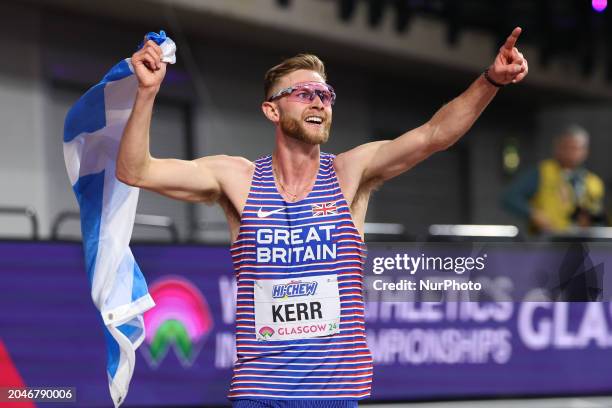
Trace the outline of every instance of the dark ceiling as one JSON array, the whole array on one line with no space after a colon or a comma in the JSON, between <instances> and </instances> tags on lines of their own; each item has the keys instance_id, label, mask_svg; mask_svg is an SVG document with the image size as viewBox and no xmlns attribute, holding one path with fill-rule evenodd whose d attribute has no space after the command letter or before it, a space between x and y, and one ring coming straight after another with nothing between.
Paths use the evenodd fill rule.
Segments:
<instances>
[{"instance_id":1,"label":"dark ceiling","mask_svg":"<svg viewBox=\"0 0 612 408\"><path fill-rule=\"evenodd\" d=\"M369 24L374 30L381 22L382 16L392 13L395 28L399 34L409 31L412 18L417 15L444 21L447 27L447 40L451 45L456 43L463 29L478 30L494 35L498 39L497 43L502 44L509 32L516 26L521 26L525 33L520 41L535 45L540 51L539 63L546 67L553 59L560 57L574 59L581 65L583 76L591 76L596 60L606 60L606 75L608 80L612 81L612 42L605 39L612 39L612 12L607 8L600 12L596 11L591 0L518 0L506 1L484 0L319 0L337 2L337 18L348 23L353 18L356 7L366 3ZM293 2L302 0L277 0L278 7L292 7ZM595 2L605 6L607 0L596 0Z\"/></svg>"}]
</instances>

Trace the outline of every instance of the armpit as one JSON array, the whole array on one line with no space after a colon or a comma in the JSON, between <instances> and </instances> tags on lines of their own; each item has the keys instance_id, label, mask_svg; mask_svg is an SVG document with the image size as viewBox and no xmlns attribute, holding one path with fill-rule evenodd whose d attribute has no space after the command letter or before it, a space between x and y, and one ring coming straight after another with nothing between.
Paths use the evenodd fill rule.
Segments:
<instances>
[{"instance_id":1,"label":"armpit","mask_svg":"<svg viewBox=\"0 0 612 408\"><path fill-rule=\"evenodd\" d=\"M365 219L371 193L377 189L383 183L381 182L377 183L371 182L366 185L361 186L357 191L351 204L349 204L352 217L356 227L363 238L364 232Z\"/></svg>"}]
</instances>

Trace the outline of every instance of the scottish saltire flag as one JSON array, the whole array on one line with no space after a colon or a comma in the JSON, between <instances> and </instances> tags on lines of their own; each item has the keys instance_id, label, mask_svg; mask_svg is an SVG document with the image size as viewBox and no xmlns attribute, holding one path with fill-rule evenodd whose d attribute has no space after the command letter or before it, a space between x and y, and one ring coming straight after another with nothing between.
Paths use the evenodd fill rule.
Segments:
<instances>
[{"instance_id":1,"label":"scottish saltire flag","mask_svg":"<svg viewBox=\"0 0 612 408\"><path fill-rule=\"evenodd\" d=\"M132 109L138 83L129 59L125 59L113 67L100 82L87 91L69 111L65 120L63 143L64 154L68 175L79 205L86 270L90 281L92 298L102 317L107 345L107 371L111 396L116 408L125 400L135 363L135 351L145 338L142 313L154 306L142 273L135 260L129 247L136 211L139 189L121 183L115 176L115 167L120 139ZM174 63L176 47L173 41L162 32L147 34L146 38L155 41L163 50L163 62Z\"/></svg>"}]
</instances>

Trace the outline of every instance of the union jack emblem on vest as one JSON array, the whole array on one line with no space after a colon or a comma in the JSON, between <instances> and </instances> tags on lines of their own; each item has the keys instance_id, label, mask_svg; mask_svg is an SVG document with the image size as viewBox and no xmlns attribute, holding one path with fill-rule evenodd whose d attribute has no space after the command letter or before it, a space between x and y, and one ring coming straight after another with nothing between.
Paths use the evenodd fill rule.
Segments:
<instances>
[{"instance_id":1,"label":"union jack emblem on vest","mask_svg":"<svg viewBox=\"0 0 612 408\"><path fill-rule=\"evenodd\" d=\"M312 206L313 216L322 216L334 214L337 214L337 211L336 202L326 202L328 203L317 204L313 204Z\"/></svg>"}]
</instances>

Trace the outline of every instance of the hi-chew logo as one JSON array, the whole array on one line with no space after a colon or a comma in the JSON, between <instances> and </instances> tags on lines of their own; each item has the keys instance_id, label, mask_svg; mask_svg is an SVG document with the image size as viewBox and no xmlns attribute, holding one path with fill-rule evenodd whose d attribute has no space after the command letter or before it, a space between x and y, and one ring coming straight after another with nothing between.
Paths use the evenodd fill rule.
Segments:
<instances>
[{"instance_id":1,"label":"hi-chew logo","mask_svg":"<svg viewBox=\"0 0 612 408\"><path fill-rule=\"evenodd\" d=\"M174 276L166 276L154 282L148 289L157 306L144 313L145 333L145 343L142 349L147 361L152 368L158 367L171 349L185 368L193 364L202 346L213 327L213 321L212 314L204 296L196 286L185 278Z\"/></svg>"},{"instance_id":2,"label":"hi-chew logo","mask_svg":"<svg viewBox=\"0 0 612 408\"><path fill-rule=\"evenodd\" d=\"M285 284L274 285L272 289L272 297L275 298L293 297L304 296L313 296L316 292L317 286L317 282L312 282L292 281Z\"/></svg>"}]
</instances>

